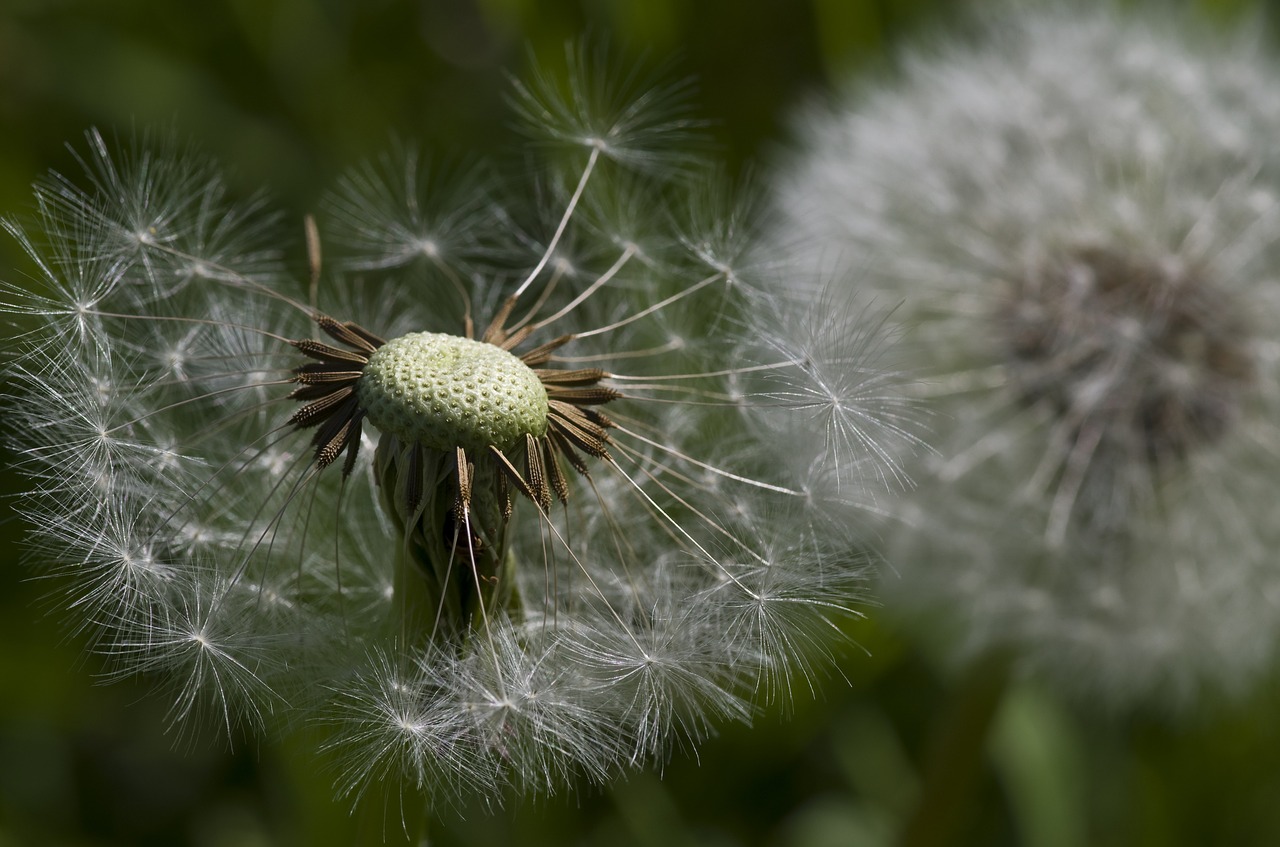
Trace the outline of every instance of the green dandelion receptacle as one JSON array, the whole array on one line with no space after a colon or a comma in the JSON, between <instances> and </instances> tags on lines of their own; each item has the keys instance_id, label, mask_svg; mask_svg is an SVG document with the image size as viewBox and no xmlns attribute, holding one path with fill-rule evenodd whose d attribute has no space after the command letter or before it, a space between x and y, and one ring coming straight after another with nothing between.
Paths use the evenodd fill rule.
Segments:
<instances>
[{"instance_id":1,"label":"green dandelion receptacle","mask_svg":"<svg viewBox=\"0 0 1280 847\"><path fill-rule=\"evenodd\" d=\"M494 345L457 336L424 332L412 333L389 341L370 356L356 391L372 425L405 441L444 451L459 447L475 453L493 446L505 451L529 435L540 437L547 431L548 395L534 371L513 354Z\"/></svg>"}]
</instances>

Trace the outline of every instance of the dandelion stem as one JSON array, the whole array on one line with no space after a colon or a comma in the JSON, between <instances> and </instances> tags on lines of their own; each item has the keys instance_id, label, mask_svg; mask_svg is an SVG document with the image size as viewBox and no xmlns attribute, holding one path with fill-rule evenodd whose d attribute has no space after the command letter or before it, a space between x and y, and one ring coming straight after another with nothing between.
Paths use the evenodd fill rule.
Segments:
<instances>
[{"instance_id":1,"label":"dandelion stem","mask_svg":"<svg viewBox=\"0 0 1280 847\"><path fill-rule=\"evenodd\" d=\"M430 633L434 636L440 629L440 620L451 614L445 607L446 593L438 589L433 594L427 573L419 566L418 557L413 554L417 546L406 536L395 559L393 590L395 607L399 615L398 627L401 640L406 647L418 643L418 633Z\"/></svg>"},{"instance_id":2,"label":"dandelion stem","mask_svg":"<svg viewBox=\"0 0 1280 847\"><path fill-rule=\"evenodd\" d=\"M945 712L938 717L927 756L921 793L899 839L899 847L927 847L957 843L973 805L975 790L981 776L988 737L1008 685L1010 674L1010 657L999 651L972 665Z\"/></svg>"}]
</instances>

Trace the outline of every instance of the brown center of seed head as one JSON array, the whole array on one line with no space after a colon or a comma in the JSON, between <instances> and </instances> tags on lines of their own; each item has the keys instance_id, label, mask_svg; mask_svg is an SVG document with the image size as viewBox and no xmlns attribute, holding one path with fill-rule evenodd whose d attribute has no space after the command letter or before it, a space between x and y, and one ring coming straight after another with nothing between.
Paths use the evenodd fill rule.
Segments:
<instances>
[{"instance_id":1,"label":"brown center of seed head","mask_svg":"<svg viewBox=\"0 0 1280 847\"><path fill-rule=\"evenodd\" d=\"M1020 399L1029 404L1049 404L1073 445L1088 441L1097 445L1096 457L1142 459L1154 466L1165 465L1221 438L1230 428L1255 377L1245 319L1228 293L1215 286L1198 268L1114 248L1088 246L1052 252L1012 285L1011 296L998 315L1010 383Z\"/></svg>"}]
</instances>

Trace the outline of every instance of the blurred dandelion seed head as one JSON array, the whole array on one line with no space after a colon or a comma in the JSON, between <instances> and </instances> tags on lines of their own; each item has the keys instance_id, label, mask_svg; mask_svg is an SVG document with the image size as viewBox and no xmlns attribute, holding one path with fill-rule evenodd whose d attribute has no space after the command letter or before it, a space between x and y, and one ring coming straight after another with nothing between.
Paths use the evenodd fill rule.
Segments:
<instances>
[{"instance_id":1,"label":"blurred dandelion seed head","mask_svg":"<svg viewBox=\"0 0 1280 847\"><path fill-rule=\"evenodd\" d=\"M831 502L811 485L819 470L842 469L842 500L866 504L897 471L880 437L900 425L896 375L879 369L880 325L844 319L797 342L791 332L809 319L775 297L742 255L756 224L715 170L687 152L695 122L681 108L688 86L610 85L575 47L567 86L543 71L515 87L515 109L557 159L507 186L485 165L434 161L402 148L341 177L304 245L261 198L236 203L211 162L165 139L143 136L117 147L90 131L79 178L54 174L37 185L34 216L4 224L37 265L37 279L0 286L0 308L18 323L7 424L33 488L22 507L32 524L33 559L65 585L75 624L121 675L158 670L175 678L174 725L207 711L230 729L242 721L269 732L301 724L326 726L342 792L358 797L377 780L426 792L438 803L472 792L499 802L505 791L548 791L661 758L727 720L749 720L759 702L789 698L794 679L815 685L858 601L869 563ZM821 463L799 462L773 446L780 432L799 439L820 415L829 418ZM814 375L834 369L833 357L858 366L861 378L816 388ZM290 271L306 254L311 274Z\"/></svg>"},{"instance_id":2,"label":"blurred dandelion seed head","mask_svg":"<svg viewBox=\"0 0 1280 847\"><path fill-rule=\"evenodd\" d=\"M1012 645L1022 661L1094 704L1184 706L1206 686L1238 691L1266 667L1280 623L1279 535L1268 505L1279 474L1280 397L1274 336L1280 324L1279 157L1269 140L1280 135L1280 85L1254 34L1227 33L1151 10L1049 2L981 8L978 41L904 55L899 80L804 115L799 128L803 148L776 180L779 221L769 249L786 248L812 275L835 266L873 295L898 302L905 365L921 374L937 451L911 465L919 487L884 506L901 529L889 530L885 551L901 576L883 581L887 602L968 655ZM811 291L799 274L792 290Z\"/></svg>"}]
</instances>

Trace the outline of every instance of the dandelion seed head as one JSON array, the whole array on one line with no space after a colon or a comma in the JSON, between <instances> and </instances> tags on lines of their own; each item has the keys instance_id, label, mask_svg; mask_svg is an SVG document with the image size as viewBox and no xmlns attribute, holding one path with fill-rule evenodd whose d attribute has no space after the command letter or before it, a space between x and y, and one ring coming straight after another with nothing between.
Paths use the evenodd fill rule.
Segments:
<instances>
[{"instance_id":1,"label":"dandelion seed head","mask_svg":"<svg viewBox=\"0 0 1280 847\"><path fill-rule=\"evenodd\" d=\"M1011 646L1022 663L1091 705L1181 709L1210 689L1239 692L1264 669L1279 622L1274 520L1255 499L1277 479L1277 373L1269 339L1280 324L1275 188L1280 162L1264 140L1280 131L1275 69L1252 34L1222 32L1156 9L1049 3L978 10L980 42L938 46L903 56L896 82L802 117L803 147L776 183L780 219L772 244L786 244L810 272L791 277L793 290L814 291L808 280L833 264L866 292L895 304L902 366L921 375L915 392L932 407L930 452L919 451L902 466L919 483L913 493L877 500L876 508L891 519L883 547L897 574L882 581L887 604L946 642L939 652L957 658ZM815 395L812 402L835 438L848 416Z\"/></svg>"},{"instance_id":2,"label":"dandelion seed head","mask_svg":"<svg viewBox=\"0 0 1280 847\"><path fill-rule=\"evenodd\" d=\"M443 805L472 793L499 804L508 792L551 792L583 779L598 782L701 741L723 720L748 720L757 704L835 660L822 638L839 638L868 566L811 539L834 532L826 488L810 488L809 464L777 453L777 434L807 427L815 372L790 352L790 303L767 293L745 251L757 231L736 192L686 150L697 124L680 110L688 86L652 88L634 76L607 82L575 47L569 84L543 73L515 90L516 107L541 139L570 150L507 191L487 165L426 157L403 145L339 178L314 222L285 228L262 200L229 198L218 168L184 146L144 137L116 148L91 131L78 176L54 175L38 184L35 216L5 225L40 268L31 290L0 286L0 311L25 316L37 328L16 340L7 426L33 490L25 501L37 566L65 581L75 628L110 659L113 675L159 672L174 680L171 718L178 730L205 717L267 733L318 725L339 762L338 791L358 801L374 784L421 792ZM822 397L849 417L823 448L824 462L849 469L877 464L883 405L844 391L855 382L822 387ZM278 253L310 261L308 279L292 275ZM879 374L868 346L841 354Z\"/></svg>"}]
</instances>

